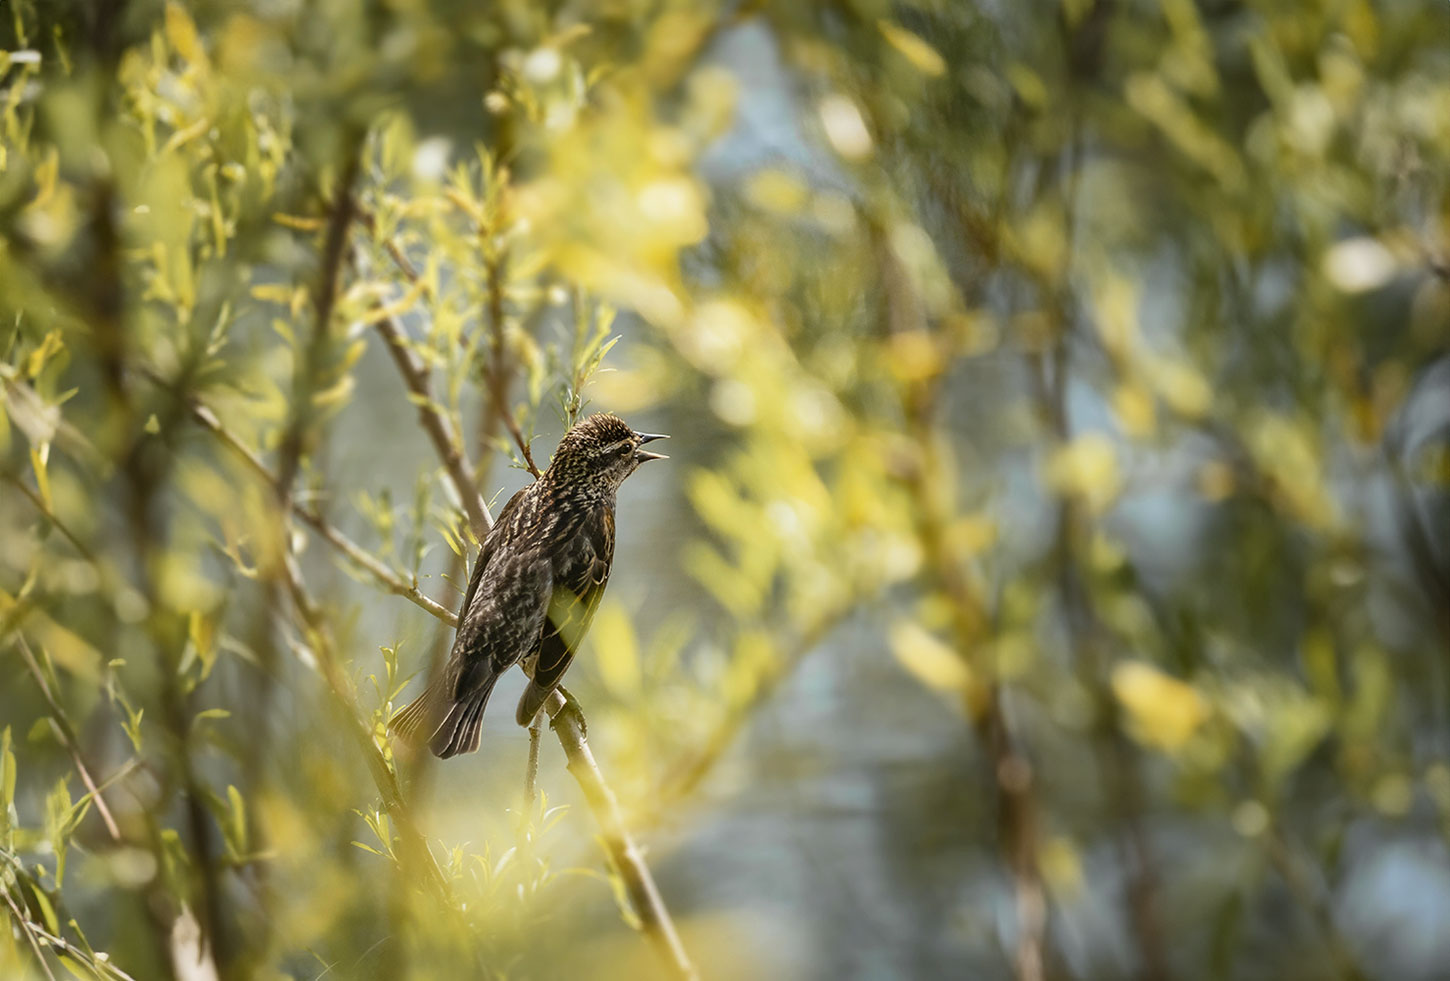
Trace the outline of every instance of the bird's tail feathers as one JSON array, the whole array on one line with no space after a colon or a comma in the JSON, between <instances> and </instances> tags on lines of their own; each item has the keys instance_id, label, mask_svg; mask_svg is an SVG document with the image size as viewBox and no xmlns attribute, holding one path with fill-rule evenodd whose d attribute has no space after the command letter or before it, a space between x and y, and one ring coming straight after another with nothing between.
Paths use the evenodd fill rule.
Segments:
<instances>
[{"instance_id":1,"label":"bird's tail feathers","mask_svg":"<svg viewBox=\"0 0 1450 981\"><path fill-rule=\"evenodd\" d=\"M443 703L441 679L436 679L426 687L421 694L393 715L388 724L388 730L409 746L417 746L425 735L430 735L442 713Z\"/></svg>"},{"instance_id":2,"label":"bird's tail feathers","mask_svg":"<svg viewBox=\"0 0 1450 981\"><path fill-rule=\"evenodd\" d=\"M459 754L474 752L479 747L482 713L498 676L494 675L478 687L453 701L442 721L431 734L429 744L431 751L440 758L446 759Z\"/></svg>"},{"instance_id":3,"label":"bird's tail feathers","mask_svg":"<svg viewBox=\"0 0 1450 981\"><path fill-rule=\"evenodd\" d=\"M428 685L420 695L394 715L389 723L389 730L406 744L415 747L425 741L435 755L442 758L475 751L479 747L482 713L495 682L496 676L473 691L451 701L447 696L445 680L440 678Z\"/></svg>"}]
</instances>

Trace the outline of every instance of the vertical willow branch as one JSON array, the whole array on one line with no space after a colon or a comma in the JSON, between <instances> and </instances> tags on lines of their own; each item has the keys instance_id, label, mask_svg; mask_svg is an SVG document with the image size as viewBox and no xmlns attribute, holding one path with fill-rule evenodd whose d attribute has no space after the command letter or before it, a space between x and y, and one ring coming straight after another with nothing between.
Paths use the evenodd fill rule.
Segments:
<instances>
[{"instance_id":1,"label":"vertical willow branch","mask_svg":"<svg viewBox=\"0 0 1450 981\"><path fill-rule=\"evenodd\" d=\"M487 282L487 321L490 333L489 390L496 414L508 430L520 452L529 472L536 478L541 475L533 459L528 441L524 437L509 405L508 392L511 372L508 363L505 330L504 296L508 259L507 246L501 243L485 246L485 263ZM498 218L502 219L502 207Z\"/></svg>"},{"instance_id":2,"label":"vertical willow branch","mask_svg":"<svg viewBox=\"0 0 1450 981\"><path fill-rule=\"evenodd\" d=\"M924 554L927 573L950 602L952 627L959 656L988 680L963 692L964 704L978 741L988 757L996 801L997 828L1012 879L1018 933L1012 958L1016 981L1043 981L1045 974L1047 900L1039 863L1035 772L1013 732L993 666L981 664L977 653L988 628L986 612L957 557L947 549L951 502L943 499L942 489L948 485L932 421L937 399L937 379L924 379L905 384L901 393L907 431L917 455L904 481L913 501L917 540ZM889 335L927 330L925 312L881 225L872 219L871 228L883 275L885 328Z\"/></svg>"},{"instance_id":3,"label":"vertical willow branch","mask_svg":"<svg viewBox=\"0 0 1450 981\"><path fill-rule=\"evenodd\" d=\"M347 238L355 211L354 187L361 165L361 136L353 135L342 157L342 172L327 220L320 273L313 295L314 323L303 357L294 370L291 416L279 446L278 482L284 514L291 499L292 485L302 458L307 435L315 414L313 401L330 341L331 316L336 304Z\"/></svg>"},{"instance_id":4,"label":"vertical willow branch","mask_svg":"<svg viewBox=\"0 0 1450 981\"><path fill-rule=\"evenodd\" d=\"M1166 981L1170 974L1158 908L1158 867L1143 820L1145 792L1136 751L1124 735L1118 703L1110 687L1102 646L1109 631L1097 612L1083 569L1082 541L1085 512L1080 502L1065 494L1058 503L1052 556L1058 596L1066 626L1067 642L1080 679L1093 700L1102 730L1091 743L1104 779L1107 803L1119 826L1115 835L1126 877L1124 904L1140 960L1139 977L1145 981ZM1058 281L1046 279L1039 283L1055 328L1049 350L1033 359L1028 366L1039 413L1047 424L1052 445L1064 448L1072 439L1067 400L1070 361L1069 344L1075 332L1070 290L1063 273ZM1058 178L1065 165L1064 237L1070 257L1076 240L1076 201L1081 179L1082 138L1080 118L1073 116L1066 157L1041 170L1039 194L1049 177Z\"/></svg>"}]
</instances>

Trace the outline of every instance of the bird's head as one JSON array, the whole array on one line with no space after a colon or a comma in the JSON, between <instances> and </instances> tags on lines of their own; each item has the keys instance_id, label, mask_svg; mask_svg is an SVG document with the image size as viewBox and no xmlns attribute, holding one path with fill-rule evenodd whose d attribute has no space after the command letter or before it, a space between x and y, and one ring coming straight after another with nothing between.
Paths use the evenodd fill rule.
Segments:
<instances>
[{"instance_id":1,"label":"bird's head","mask_svg":"<svg viewBox=\"0 0 1450 981\"><path fill-rule=\"evenodd\" d=\"M549 473L554 480L614 490L643 462L668 457L643 449L645 444L668 437L661 434L647 434L634 431L622 420L613 414L601 413L592 415L578 423L563 436L550 464Z\"/></svg>"}]
</instances>

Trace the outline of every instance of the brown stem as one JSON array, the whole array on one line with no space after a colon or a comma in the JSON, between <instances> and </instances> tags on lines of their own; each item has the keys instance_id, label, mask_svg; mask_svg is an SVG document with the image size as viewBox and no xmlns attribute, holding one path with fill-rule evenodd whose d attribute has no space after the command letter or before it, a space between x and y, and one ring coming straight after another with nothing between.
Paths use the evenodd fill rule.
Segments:
<instances>
[{"instance_id":1,"label":"brown stem","mask_svg":"<svg viewBox=\"0 0 1450 981\"><path fill-rule=\"evenodd\" d=\"M537 797L537 781L539 766L539 755L542 725L541 717L537 714L528 729L530 739L526 770L525 802L528 812L532 815L532 810Z\"/></svg>"},{"instance_id":2,"label":"brown stem","mask_svg":"<svg viewBox=\"0 0 1450 981\"><path fill-rule=\"evenodd\" d=\"M53 511L46 506L42 498L15 475L6 472L4 479L18 489L72 545L78 553L93 565L97 564L94 554Z\"/></svg>"},{"instance_id":3,"label":"brown stem","mask_svg":"<svg viewBox=\"0 0 1450 981\"><path fill-rule=\"evenodd\" d=\"M453 612L425 595L401 576L334 527L318 512L293 500L290 504L290 511L310 527L358 568L370 575L391 592L407 599L437 618L454 626L458 621ZM195 397L177 392L173 386L151 370L143 367L141 373L158 385L183 399L191 416L242 459L274 491L279 487L280 479L270 471L258 455L221 423L213 410Z\"/></svg>"},{"instance_id":4,"label":"brown stem","mask_svg":"<svg viewBox=\"0 0 1450 981\"><path fill-rule=\"evenodd\" d=\"M942 488L948 486L933 424L938 392L936 380L928 379L906 384L900 393L908 432L917 454L904 483L912 498L916 535L924 556L927 573L950 602L956 645L961 659L988 681L963 692L964 704L979 743L988 756L996 801L997 829L1012 880L1018 922L1012 969L1017 981L1042 981L1045 974L1047 902L1039 861L1034 769L1017 744L1003 701L1003 690L993 677L995 666L984 664L975 653L989 625L982 600L973 587L959 558L946 547L953 503L943 497ZM870 219L870 227L881 259L885 327L889 335L927 330L924 308L879 222Z\"/></svg>"},{"instance_id":5,"label":"brown stem","mask_svg":"<svg viewBox=\"0 0 1450 981\"><path fill-rule=\"evenodd\" d=\"M284 504L289 503L294 479L300 465L307 433L314 415L313 399L330 341L331 314L335 307L342 270L347 235L353 218L355 204L353 189L361 164L361 135L353 135L352 145L343 157L343 171L339 179L336 198L329 212L323 249L321 272L314 293L313 303L315 314L313 329L301 361L294 374L291 418L279 445L278 486Z\"/></svg>"},{"instance_id":6,"label":"brown stem","mask_svg":"<svg viewBox=\"0 0 1450 981\"><path fill-rule=\"evenodd\" d=\"M578 783L602 831L603 844L620 874L643 929L675 978L697 979L698 975L681 941L641 851L625 827L617 800L602 775L586 740L583 719L577 708L568 704L557 688L544 705L568 762L568 770Z\"/></svg>"},{"instance_id":7,"label":"brown stem","mask_svg":"<svg viewBox=\"0 0 1450 981\"><path fill-rule=\"evenodd\" d=\"M402 328L392 317L382 317L374 324L382 336L417 409L420 423L434 446L461 500L470 521L475 538L481 542L492 525L482 498L471 466L449 421L439 409L432 395L428 373L409 350Z\"/></svg>"},{"instance_id":8,"label":"brown stem","mask_svg":"<svg viewBox=\"0 0 1450 981\"><path fill-rule=\"evenodd\" d=\"M519 450L531 474L536 478L541 475L532 458L531 449L508 405L506 394L509 374L503 353L503 272L504 258L501 253L488 261L489 300L488 304L492 347L488 403L492 418L503 422ZM404 277L412 284L418 283L419 274L395 241L389 237L382 245ZM408 369L399 360L399 367L422 412L422 405L435 405L425 393L428 378L421 366L413 365L423 387L419 387L409 375ZM401 332L393 322L393 338L384 332L396 360L406 355L411 362L411 353L396 345ZM430 429L429 434L450 472L449 450L440 444L440 436ZM365 211L359 211L359 218L369 230L375 230L376 226L373 216ZM481 540L491 522L483 523L482 530L470 511L470 519L474 520L476 537ZM486 424L484 433L491 432L493 427ZM460 453L463 464L467 466L467 459ZM425 430L432 424L425 418ZM460 495L468 498L460 488ZM448 448L456 445L449 441Z\"/></svg>"},{"instance_id":9,"label":"brown stem","mask_svg":"<svg viewBox=\"0 0 1450 981\"><path fill-rule=\"evenodd\" d=\"M1355 957L1335 923L1331 904L1321 891L1314 889L1303 873L1291 850L1290 844L1282 827L1275 823L1269 829L1268 853L1271 861L1300 903L1309 913L1321 935L1340 976L1347 981L1365 981L1366 976L1359 966Z\"/></svg>"},{"instance_id":10,"label":"brown stem","mask_svg":"<svg viewBox=\"0 0 1450 981\"><path fill-rule=\"evenodd\" d=\"M307 631L316 656L316 662L351 735L363 754L383 804L400 837L404 860L422 869L429 886L439 899L451 907L453 900L447 881L408 811L396 777L360 720L362 716L353 698L344 673L338 664L330 632L321 612L307 592L294 556L285 550L282 565L284 582Z\"/></svg>"}]
</instances>

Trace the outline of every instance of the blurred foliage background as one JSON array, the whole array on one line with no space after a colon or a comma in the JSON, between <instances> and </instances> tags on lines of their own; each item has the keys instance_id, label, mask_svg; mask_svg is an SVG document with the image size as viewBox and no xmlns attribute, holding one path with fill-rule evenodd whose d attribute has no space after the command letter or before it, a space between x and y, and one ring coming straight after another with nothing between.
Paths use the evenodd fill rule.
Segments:
<instances>
[{"instance_id":1,"label":"blurred foliage background","mask_svg":"<svg viewBox=\"0 0 1450 981\"><path fill-rule=\"evenodd\" d=\"M394 758L384 722L447 646L471 552L494 511L581 411L618 410L638 429L672 432L671 454L622 488L614 582L572 678L599 761L701 975L724 978L1444 978L1450 955L1450 7L1443 3L1067 0L1060 3L424 0L11 0L0 8L0 384L0 974L7 978L390 978L671 976L649 945L585 800L546 733L536 795L525 786L528 739L498 695L478 754L436 766Z\"/></svg>"}]
</instances>

